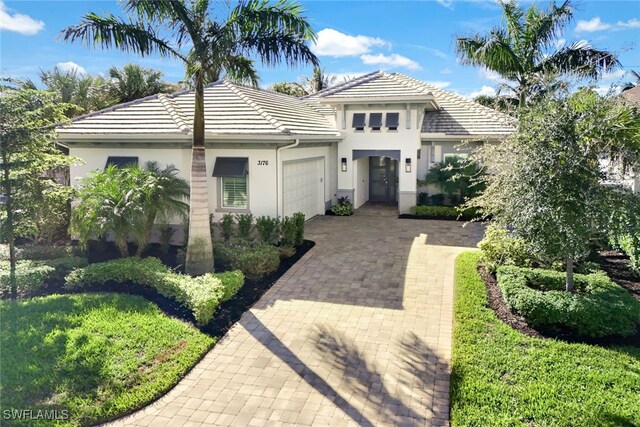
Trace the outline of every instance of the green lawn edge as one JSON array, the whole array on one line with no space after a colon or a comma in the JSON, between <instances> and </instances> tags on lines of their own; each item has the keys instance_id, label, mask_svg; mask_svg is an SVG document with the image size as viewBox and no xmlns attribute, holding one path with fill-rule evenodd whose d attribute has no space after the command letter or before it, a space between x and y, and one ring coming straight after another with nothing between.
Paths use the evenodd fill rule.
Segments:
<instances>
[{"instance_id":1,"label":"green lawn edge","mask_svg":"<svg viewBox=\"0 0 640 427\"><path fill-rule=\"evenodd\" d=\"M68 411L69 418L55 421L3 419L2 425L92 425L121 417L144 407L170 391L202 358L214 344L215 340L187 323L167 316L153 303L139 296L113 293L54 295L23 300L0 302L0 314L2 321L0 340L2 406L3 412L7 410L47 410Z\"/></svg>"},{"instance_id":2,"label":"green lawn edge","mask_svg":"<svg viewBox=\"0 0 640 427\"><path fill-rule=\"evenodd\" d=\"M555 340L529 337L504 324L487 305L486 285L476 270L480 252L472 251L460 254L455 262L454 285L455 289L451 384L450 389L452 426L638 426L640 422L640 347L601 347L583 344L571 344Z\"/></svg>"}]
</instances>

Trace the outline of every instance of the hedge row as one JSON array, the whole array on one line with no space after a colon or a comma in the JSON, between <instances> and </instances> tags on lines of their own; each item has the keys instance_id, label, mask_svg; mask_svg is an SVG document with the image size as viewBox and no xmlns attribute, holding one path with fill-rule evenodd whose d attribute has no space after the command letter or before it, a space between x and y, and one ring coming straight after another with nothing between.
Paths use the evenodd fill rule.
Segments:
<instances>
[{"instance_id":1,"label":"hedge row","mask_svg":"<svg viewBox=\"0 0 640 427\"><path fill-rule=\"evenodd\" d=\"M523 316L531 326L556 329L566 329L585 336L598 337L613 335L629 336L635 334L640 321L640 302L636 301L626 290L613 282L604 273L596 273L587 275L575 274L576 293L564 292L566 273L549 270L504 266L498 269L497 275L498 285L510 309Z\"/></svg>"},{"instance_id":2,"label":"hedge row","mask_svg":"<svg viewBox=\"0 0 640 427\"><path fill-rule=\"evenodd\" d=\"M87 265L87 259L79 257L65 257L56 259L44 260L19 260L16 264L16 281L18 290L32 292L38 290L47 283L59 281L60 282L73 270ZM9 289L9 273L10 265L8 261L0 261L0 291L5 291Z\"/></svg>"},{"instance_id":3,"label":"hedge row","mask_svg":"<svg viewBox=\"0 0 640 427\"><path fill-rule=\"evenodd\" d=\"M146 258L142 259L133 257L92 264L84 268L75 270L68 275L66 279L65 287L69 289L79 289L107 283L130 284L134 286L144 286L156 289L161 295L175 300L192 311L198 325L203 325L209 322L219 304L233 297L244 283L244 275L238 271L227 272L220 274L206 274L202 276L193 277L176 273L164 265L156 258Z\"/></svg>"},{"instance_id":4,"label":"hedge row","mask_svg":"<svg viewBox=\"0 0 640 427\"><path fill-rule=\"evenodd\" d=\"M265 243L239 240L235 241L214 242L213 248L214 252L214 258L224 270L240 270L249 280L258 280L276 271L280 264L280 252L277 247Z\"/></svg>"},{"instance_id":5,"label":"hedge row","mask_svg":"<svg viewBox=\"0 0 640 427\"><path fill-rule=\"evenodd\" d=\"M433 219L458 220L468 221L476 218L476 211L471 209L463 210L457 207L445 206L423 205L410 207L410 214L417 217Z\"/></svg>"}]
</instances>

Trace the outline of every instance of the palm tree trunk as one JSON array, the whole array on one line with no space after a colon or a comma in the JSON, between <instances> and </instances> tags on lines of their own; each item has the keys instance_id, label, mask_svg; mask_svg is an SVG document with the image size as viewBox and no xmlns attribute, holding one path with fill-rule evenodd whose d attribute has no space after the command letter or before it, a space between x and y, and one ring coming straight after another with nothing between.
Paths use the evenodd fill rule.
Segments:
<instances>
[{"instance_id":1,"label":"palm tree trunk","mask_svg":"<svg viewBox=\"0 0 640 427\"><path fill-rule=\"evenodd\" d=\"M209 210L206 165L204 126L204 87L202 73L196 75L194 122L190 188L189 234L188 238L185 271L189 275L200 275L213 271L214 264L213 253L209 221Z\"/></svg>"},{"instance_id":2,"label":"palm tree trunk","mask_svg":"<svg viewBox=\"0 0 640 427\"><path fill-rule=\"evenodd\" d=\"M143 234L138 243L138 247L135 256L140 257L148 245L155 220L157 213L153 209L147 217L147 220L145 225L145 229L143 232Z\"/></svg>"},{"instance_id":3,"label":"palm tree trunk","mask_svg":"<svg viewBox=\"0 0 640 427\"><path fill-rule=\"evenodd\" d=\"M566 261L566 291L569 292L573 292L575 288L574 283L573 259L571 256L567 256Z\"/></svg>"}]
</instances>

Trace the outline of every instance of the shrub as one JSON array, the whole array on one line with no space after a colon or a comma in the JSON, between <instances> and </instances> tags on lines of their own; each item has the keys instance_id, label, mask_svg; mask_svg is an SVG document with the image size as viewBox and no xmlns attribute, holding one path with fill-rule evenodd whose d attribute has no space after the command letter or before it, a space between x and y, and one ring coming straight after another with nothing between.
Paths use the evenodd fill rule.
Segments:
<instances>
[{"instance_id":1,"label":"shrub","mask_svg":"<svg viewBox=\"0 0 640 427\"><path fill-rule=\"evenodd\" d=\"M462 210L455 207L425 205L427 206L414 206L410 208L410 214L415 216L435 219L456 220L471 220L475 218L476 214L475 210Z\"/></svg>"},{"instance_id":2,"label":"shrub","mask_svg":"<svg viewBox=\"0 0 640 427\"><path fill-rule=\"evenodd\" d=\"M418 205L427 205L429 202L429 196L427 192L420 192L418 196Z\"/></svg>"},{"instance_id":3,"label":"shrub","mask_svg":"<svg viewBox=\"0 0 640 427\"><path fill-rule=\"evenodd\" d=\"M278 218L273 218L266 216L261 216L256 219L256 228L259 234L261 239L264 243L271 244L276 243L279 238L279 222Z\"/></svg>"},{"instance_id":4,"label":"shrub","mask_svg":"<svg viewBox=\"0 0 640 427\"><path fill-rule=\"evenodd\" d=\"M239 283L242 273L236 273L235 280L231 274L224 275L224 282L214 274L206 274L202 276L194 277L175 273L165 266L157 258L124 258L90 265L84 268L72 271L67 277L65 287L69 289L79 289L111 282L116 283L150 287L155 289L164 296L175 300L191 310L196 320L197 324L202 325L210 321L223 296L229 299L243 285Z\"/></svg>"},{"instance_id":5,"label":"shrub","mask_svg":"<svg viewBox=\"0 0 640 427\"><path fill-rule=\"evenodd\" d=\"M289 217L285 217L280 221L281 231L281 246L295 247L296 245L297 228L295 223L293 219Z\"/></svg>"},{"instance_id":6,"label":"shrub","mask_svg":"<svg viewBox=\"0 0 640 427\"><path fill-rule=\"evenodd\" d=\"M34 291L42 287L46 278L55 272L55 268L51 266L47 265L40 261L33 261L25 260L23 261L18 261L16 265L16 285L18 290L30 291ZM10 286L9 279L9 262L5 261L0 261L0 286L3 291L8 291Z\"/></svg>"},{"instance_id":7,"label":"shrub","mask_svg":"<svg viewBox=\"0 0 640 427\"><path fill-rule=\"evenodd\" d=\"M240 270L249 280L259 280L265 276L276 271L280 263L280 255L278 249L271 245L260 242L238 241L240 242L218 242L214 243L214 257L223 269L236 270Z\"/></svg>"},{"instance_id":8,"label":"shrub","mask_svg":"<svg viewBox=\"0 0 640 427\"><path fill-rule=\"evenodd\" d=\"M29 260L49 260L79 255L80 251L79 249L72 246L65 245L61 246L49 245L31 245L27 246L20 247L19 257L20 259Z\"/></svg>"},{"instance_id":9,"label":"shrub","mask_svg":"<svg viewBox=\"0 0 640 427\"><path fill-rule=\"evenodd\" d=\"M480 261L489 271L495 272L499 266L508 265L523 267L530 267L535 259L528 252L526 243L523 239L512 236L508 230L491 225L487 227L483 240L478 243L478 247L482 252Z\"/></svg>"},{"instance_id":10,"label":"shrub","mask_svg":"<svg viewBox=\"0 0 640 427\"><path fill-rule=\"evenodd\" d=\"M337 205L332 206L331 209L334 214L340 216L347 216L353 214L353 207L347 196L339 197Z\"/></svg>"},{"instance_id":11,"label":"shrub","mask_svg":"<svg viewBox=\"0 0 640 427\"><path fill-rule=\"evenodd\" d=\"M253 216L250 212L246 214L236 214L236 220L238 224L238 233L241 238L248 240L251 238L252 225L253 221Z\"/></svg>"},{"instance_id":12,"label":"shrub","mask_svg":"<svg viewBox=\"0 0 640 427\"><path fill-rule=\"evenodd\" d=\"M627 235L616 239L615 245L619 248L630 257L630 264L632 269L640 273L640 246L637 238L635 239L631 236Z\"/></svg>"},{"instance_id":13,"label":"shrub","mask_svg":"<svg viewBox=\"0 0 640 427\"><path fill-rule=\"evenodd\" d=\"M614 283L602 273L586 275L575 274L576 294L564 291L566 277L565 273L550 270L523 268L511 266L503 266L498 269L497 277L499 286L507 304L512 310L521 315L534 327L552 329L569 330L581 335L596 337L615 335L626 336L634 334L640 321L640 302L636 301L626 290Z\"/></svg>"},{"instance_id":14,"label":"shrub","mask_svg":"<svg viewBox=\"0 0 640 427\"><path fill-rule=\"evenodd\" d=\"M295 226L295 246L302 245L304 238L305 214L298 212L294 213L292 218Z\"/></svg>"},{"instance_id":15,"label":"shrub","mask_svg":"<svg viewBox=\"0 0 640 427\"><path fill-rule=\"evenodd\" d=\"M61 282L67 274L77 268L83 267L87 265L87 259L79 257L71 257L67 257L50 260L18 260L16 267L16 277L17 287L19 290L32 292L41 288L46 284L52 282ZM9 288L9 261L0 261L0 290L4 290Z\"/></svg>"},{"instance_id":16,"label":"shrub","mask_svg":"<svg viewBox=\"0 0 640 427\"><path fill-rule=\"evenodd\" d=\"M244 282L244 274L238 270L228 271L220 273L216 273L215 276L221 281L223 286L219 290L219 298L220 302L226 301L232 298L239 290L243 286Z\"/></svg>"},{"instance_id":17,"label":"shrub","mask_svg":"<svg viewBox=\"0 0 640 427\"><path fill-rule=\"evenodd\" d=\"M445 196L444 194L435 194L430 197L431 198L431 202L433 205L440 206L444 204Z\"/></svg>"},{"instance_id":18,"label":"shrub","mask_svg":"<svg viewBox=\"0 0 640 427\"><path fill-rule=\"evenodd\" d=\"M234 218L232 214L226 213L228 214L224 214L220 222L221 231L224 240L230 240L233 235Z\"/></svg>"}]
</instances>

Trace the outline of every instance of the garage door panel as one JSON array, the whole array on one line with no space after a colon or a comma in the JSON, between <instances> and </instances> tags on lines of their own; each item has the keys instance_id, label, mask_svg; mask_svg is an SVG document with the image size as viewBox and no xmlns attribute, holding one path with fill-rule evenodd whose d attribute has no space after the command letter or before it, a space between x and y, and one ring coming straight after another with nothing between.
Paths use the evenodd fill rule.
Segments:
<instances>
[{"instance_id":1,"label":"garage door panel","mask_svg":"<svg viewBox=\"0 0 640 427\"><path fill-rule=\"evenodd\" d=\"M290 216L296 212L301 212L305 214L305 218L309 219L314 216L319 214L323 214L324 204L324 158L293 162L284 164L283 171L283 176L284 216Z\"/></svg>"}]
</instances>

